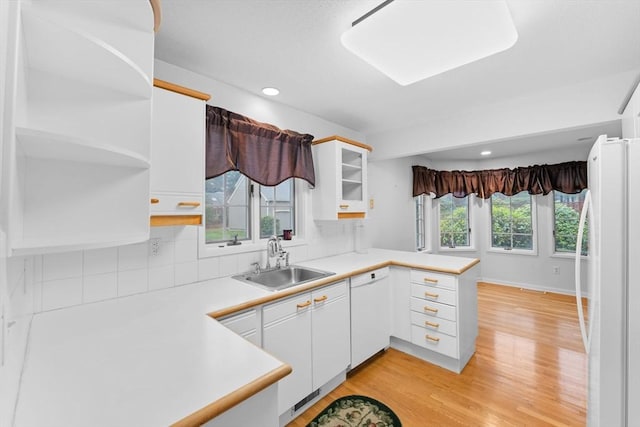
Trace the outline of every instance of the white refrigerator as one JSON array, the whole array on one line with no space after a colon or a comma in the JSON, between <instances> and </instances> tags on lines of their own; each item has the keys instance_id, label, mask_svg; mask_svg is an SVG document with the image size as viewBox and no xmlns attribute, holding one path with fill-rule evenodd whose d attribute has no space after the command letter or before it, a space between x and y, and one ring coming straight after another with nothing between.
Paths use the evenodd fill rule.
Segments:
<instances>
[{"instance_id":1,"label":"white refrigerator","mask_svg":"<svg viewBox=\"0 0 640 427\"><path fill-rule=\"evenodd\" d=\"M600 136L589 153L588 162L589 190L582 213L576 253L576 295L583 339L588 357L587 425L593 427L640 426L640 139L609 139L605 136ZM581 260L580 251L581 238L585 217L589 225L589 255L586 260ZM580 261L589 263L588 276L583 282L580 276ZM587 297L588 303L584 313L580 297Z\"/></svg>"}]
</instances>

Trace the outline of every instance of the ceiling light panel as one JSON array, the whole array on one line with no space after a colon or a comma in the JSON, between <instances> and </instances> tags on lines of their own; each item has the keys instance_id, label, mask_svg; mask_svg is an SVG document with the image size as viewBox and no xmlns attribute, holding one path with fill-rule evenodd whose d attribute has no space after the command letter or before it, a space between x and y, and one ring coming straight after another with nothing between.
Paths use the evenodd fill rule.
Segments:
<instances>
[{"instance_id":1,"label":"ceiling light panel","mask_svg":"<svg viewBox=\"0 0 640 427\"><path fill-rule=\"evenodd\" d=\"M408 85L505 50L514 45L518 36L505 0L493 0L472 1L466 0L432 0L426 1L404 0L394 0L357 23L341 36L342 44L350 51L401 85Z\"/></svg>"}]
</instances>

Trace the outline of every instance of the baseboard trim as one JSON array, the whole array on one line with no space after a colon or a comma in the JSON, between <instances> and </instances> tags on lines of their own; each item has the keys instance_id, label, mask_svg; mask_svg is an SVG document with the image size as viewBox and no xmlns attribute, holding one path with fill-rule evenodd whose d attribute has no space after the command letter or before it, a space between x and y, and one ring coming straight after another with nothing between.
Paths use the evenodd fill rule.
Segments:
<instances>
[{"instance_id":1,"label":"baseboard trim","mask_svg":"<svg viewBox=\"0 0 640 427\"><path fill-rule=\"evenodd\" d=\"M533 291L547 292L564 295L575 296L575 291L569 291L565 289L561 288L547 287L535 285L527 283L523 283L506 281L501 279L489 278L482 277L477 279L477 282L484 282L499 285L520 288Z\"/></svg>"}]
</instances>

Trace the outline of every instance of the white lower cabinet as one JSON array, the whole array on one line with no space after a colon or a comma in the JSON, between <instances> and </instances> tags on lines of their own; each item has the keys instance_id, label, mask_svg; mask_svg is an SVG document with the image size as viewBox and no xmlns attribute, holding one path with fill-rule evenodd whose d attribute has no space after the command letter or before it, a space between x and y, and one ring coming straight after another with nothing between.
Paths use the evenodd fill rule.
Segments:
<instances>
[{"instance_id":1,"label":"white lower cabinet","mask_svg":"<svg viewBox=\"0 0 640 427\"><path fill-rule=\"evenodd\" d=\"M379 351L389 346L391 315L391 307L389 303L390 291L389 267L379 269L365 273L351 278L351 368L354 368Z\"/></svg>"},{"instance_id":2,"label":"white lower cabinet","mask_svg":"<svg viewBox=\"0 0 640 427\"><path fill-rule=\"evenodd\" d=\"M263 348L277 358L292 366L294 371L279 382L278 394L278 413L282 414L310 392L312 388L311 331L311 293L306 293L263 307Z\"/></svg>"},{"instance_id":3,"label":"white lower cabinet","mask_svg":"<svg viewBox=\"0 0 640 427\"><path fill-rule=\"evenodd\" d=\"M313 308L312 313L312 353L313 367L312 382L313 386L311 391L315 390L328 382L339 373L347 368L350 362L350 342L351 332L349 326L349 301L347 283L342 281L341 283L317 290L312 293Z\"/></svg>"},{"instance_id":4,"label":"white lower cabinet","mask_svg":"<svg viewBox=\"0 0 640 427\"><path fill-rule=\"evenodd\" d=\"M477 335L477 291L474 274L470 272L457 275L438 273L420 270L410 270L410 327L411 333L409 341L411 344L427 351L418 350L401 342L400 348L431 362L450 370L460 373L475 351L475 342Z\"/></svg>"},{"instance_id":5,"label":"white lower cabinet","mask_svg":"<svg viewBox=\"0 0 640 427\"><path fill-rule=\"evenodd\" d=\"M292 366L294 372L279 381L278 396L278 413L283 414L294 405L347 369L350 357L349 305L347 282L344 281L263 306L263 348L279 359Z\"/></svg>"}]
</instances>

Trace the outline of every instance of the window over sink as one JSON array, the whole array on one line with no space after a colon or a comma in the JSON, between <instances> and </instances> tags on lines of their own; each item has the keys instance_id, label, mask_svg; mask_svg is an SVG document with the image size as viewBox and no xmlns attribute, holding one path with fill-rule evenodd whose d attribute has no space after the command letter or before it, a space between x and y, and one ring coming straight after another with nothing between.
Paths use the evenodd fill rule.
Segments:
<instances>
[{"instance_id":1,"label":"window over sink","mask_svg":"<svg viewBox=\"0 0 640 427\"><path fill-rule=\"evenodd\" d=\"M251 180L237 171L229 171L219 176L206 180L205 189L205 243L217 245L231 243L235 241L256 243L261 239L265 239L273 235L283 237L283 230L292 230L292 235L296 235L296 207L295 180L290 178L275 186L263 186Z\"/></svg>"}]
</instances>

